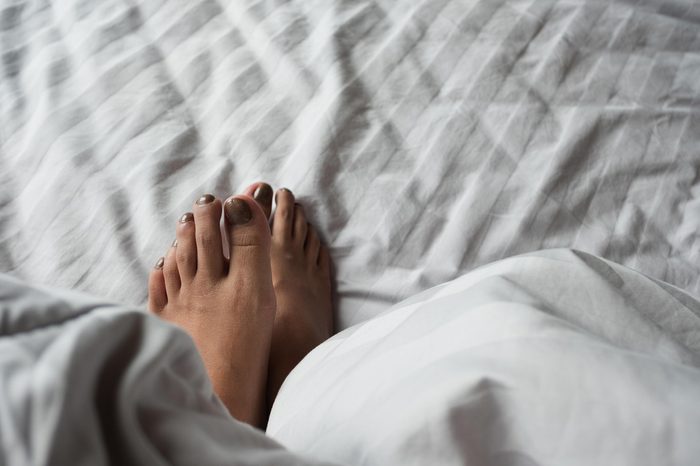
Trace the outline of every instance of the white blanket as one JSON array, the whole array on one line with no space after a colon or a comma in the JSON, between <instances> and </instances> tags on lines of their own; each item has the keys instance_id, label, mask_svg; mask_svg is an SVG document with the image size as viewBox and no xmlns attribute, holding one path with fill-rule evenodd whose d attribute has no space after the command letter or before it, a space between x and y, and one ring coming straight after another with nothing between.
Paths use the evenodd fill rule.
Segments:
<instances>
[{"instance_id":1,"label":"white blanket","mask_svg":"<svg viewBox=\"0 0 700 466\"><path fill-rule=\"evenodd\" d=\"M7 0L0 7L0 270L28 281L83 290L137 307L145 303L147 272L173 239L175 221L205 191L225 196L260 178L294 190L331 248L337 271L340 329L368 319L395 302L496 259L548 247L575 247L619 262L700 294L700 219L699 184L700 3L680 0L531 0L276 0Z\"/></svg>"},{"instance_id":2,"label":"white blanket","mask_svg":"<svg viewBox=\"0 0 700 466\"><path fill-rule=\"evenodd\" d=\"M313 351L288 377L274 406L267 432L303 457L288 452L260 432L232 420L213 393L198 355L185 333L153 317L69 292L34 290L0 274L0 465L134 465L311 464L314 458L352 465L590 466L696 466L700 450L700 303L678 289L581 252L558 250L511 258L482 268L410 299L375 319L346 330Z\"/></svg>"},{"instance_id":3,"label":"white blanket","mask_svg":"<svg viewBox=\"0 0 700 466\"><path fill-rule=\"evenodd\" d=\"M35 289L0 274L0 465L17 466L183 465L276 465L318 464L288 452L261 432L233 419L213 392L204 367L191 339L183 331L152 316L69 291Z\"/></svg>"},{"instance_id":4,"label":"white blanket","mask_svg":"<svg viewBox=\"0 0 700 466\"><path fill-rule=\"evenodd\" d=\"M700 303L679 290L625 268L578 251L553 250L507 259L481 268L412 298L373 320L344 331L312 352L290 375L277 398L267 432L288 447L317 457L352 464L381 465L570 466L612 465L621 466L698 465L700 447Z\"/></svg>"}]
</instances>

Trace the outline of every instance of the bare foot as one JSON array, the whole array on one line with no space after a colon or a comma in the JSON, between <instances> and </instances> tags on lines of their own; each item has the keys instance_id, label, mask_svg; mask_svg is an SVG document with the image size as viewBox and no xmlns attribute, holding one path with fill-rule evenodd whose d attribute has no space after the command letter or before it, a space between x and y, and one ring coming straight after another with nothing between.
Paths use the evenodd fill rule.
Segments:
<instances>
[{"instance_id":1,"label":"bare foot","mask_svg":"<svg viewBox=\"0 0 700 466\"><path fill-rule=\"evenodd\" d=\"M191 335L202 357L216 392L234 417L257 427L263 428L267 418L266 393L269 353L276 307L270 262L271 237L266 215L251 197L242 194L229 198L223 205L230 261L223 256L220 228L222 202L211 195L204 195L195 203L192 213L183 214L176 228L177 239L164 258L159 260L149 279L149 309L161 317L182 327Z\"/></svg>"},{"instance_id":2,"label":"bare foot","mask_svg":"<svg viewBox=\"0 0 700 466\"><path fill-rule=\"evenodd\" d=\"M322 245L314 227L308 223L302 206L296 202L292 192L283 188L276 193L277 208L272 221L271 263L273 283L277 301L277 312L275 317L269 365L267 396L268 409L271 407L282 384L293 368L313 349L332 335L333 327L329 254L327 248ZM265 212L271 212L272 189L263 182L248 189Z\"/></svg>"}]
</instances>

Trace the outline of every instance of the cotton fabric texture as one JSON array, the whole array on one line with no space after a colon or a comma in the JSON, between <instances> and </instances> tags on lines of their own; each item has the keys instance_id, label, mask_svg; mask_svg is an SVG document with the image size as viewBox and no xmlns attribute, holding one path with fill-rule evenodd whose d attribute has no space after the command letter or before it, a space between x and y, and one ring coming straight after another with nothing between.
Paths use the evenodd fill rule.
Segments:
<instances>
[{"instance_id":1,"label":"cotton fabric texture","mask_svg":"<svg viewBox=\"0 0 700 466\"><path fill-rule=\"evenodd\" d=\"M226 197L259 179L292 189L329 247L336 266L340 329L369 319L399 301L492 261L539 249L569 247L600 255L700 296L700 205L698 201L700 58L700 7L697 2L648 0L397 0L347 1L335 0L229 1L207 0L14 0L0 4L0 266L0 270L30 282L77 289L134 306L145 306L147 273L173 239L173 224L204 192Z\"/></svg>"}]
</instances>

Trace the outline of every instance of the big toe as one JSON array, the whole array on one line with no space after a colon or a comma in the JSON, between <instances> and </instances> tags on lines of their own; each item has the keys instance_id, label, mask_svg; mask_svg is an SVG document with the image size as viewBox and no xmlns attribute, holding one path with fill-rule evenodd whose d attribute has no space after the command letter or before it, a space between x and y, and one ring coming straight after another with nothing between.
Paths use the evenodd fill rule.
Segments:
<instances>
[{"instance_id":1,"label":"big toe","mask_svg":"<svg viewBox=\"0 0 700 466\"><path fill-rule=\"evenodd\" d=\"M273 189L268 183L262 182L257 182L248 186L243 192L243 194L250 196L256 201L261 208L264 214L266 219L270 219L272 209L273 193Z\"/></svg>"},{"instance_id":2,"label":"big toe","mask_svg":"<svg viewBox=\"0 0 700 466\"><path fill-rule=\"evenodd\" d=\"M277 241L284 241L293 237L294 221L294 216L296 208L294 195L288 188L282 188L277 191L276 200L277 205L272 225L272 233L275 237Z\"/></svg>"},{"instance_id":3,"label":"big toe","mask_svg":"<svg viewBox=\"0 0 700 466\"><path fill-rule=\"evenodd\" d=\"M260 183L254 192L253 197L255 200L261 207L265 215L266 219L270 220L269 219L271 215L273 194L273 189L269 184L265 183Z\"/></svg>"},{"instance_id":4,"label":"big toe","mask_svg":"<svg viewBox=\"0 0 700 466\"><path fill-rule=\"evenodd\" d=\"M229 248L230 260L229 275L234 275L238 277L242 275L248 275L256 277L266 276L271 280L271 274L269 257L271 236L267 220L263 211L253 198L245 195L238 195L228 198L224 204L224 212Z\"/></svg>"}]
</instances>

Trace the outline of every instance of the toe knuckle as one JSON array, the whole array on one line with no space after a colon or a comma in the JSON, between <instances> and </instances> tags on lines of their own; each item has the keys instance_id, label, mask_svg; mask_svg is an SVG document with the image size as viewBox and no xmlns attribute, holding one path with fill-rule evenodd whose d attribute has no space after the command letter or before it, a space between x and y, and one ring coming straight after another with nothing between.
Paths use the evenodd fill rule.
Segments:
<instances>
[{"instance_id":1,"label":"toe knuckle","mask_svg":"<svg viewBox=\"0 0 700 466\"><path fill-rule=\"evenodd\" d=\"M177 261L179 264L186 265L192 265L194 262L194 255L189 252L182 251L178 251L177 256Z\"/></svg>"},{"instance_id":2,"label":"toe knuckle","mask_svg":"<svg viewBox=\"0 0 700 466\"><path fill-rule=\"evenodd\" d=\"M240 232L232 237L232 244L234 247L238 247L259 246L263 245L263 241L260 235L254 233L248 232Z\"/></svg>"},{"instance_id":3,"label":"toe knuckle","mask_svg":"<svg viewBox=\"0 0 700 466\"><path fill-rule=\"evenodd\" d=\"M283 207L280 209L280 213L283 219L288 220L290 220L292 217L293 216L292 209L291 209L287 207Z\"/></svg>"},{"instance_id":4,"label":"toe knuckle","mask_svg":"<svg viewBox=\"0 0 700 466\"><path fill-rule=\"evenodd\" d=\"M217 242L216 238L212 232L208 230L197 232L196 237L197 246L207 250L213 249Z\"/></svg>"},{"instance_id":5,"label":"toe knuckle","mask_svg":"<svg viewBox=\"0 0 700 466\"><path fill-rule=\"evenodd\" d=\"M162 266L163 273L168 273L174 271L172 270L177 270L177 265L175 261L176 260L171 260L174 258L168 258L164 261L163 268Z\"/></svg>"}]
</instances>

